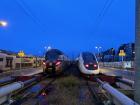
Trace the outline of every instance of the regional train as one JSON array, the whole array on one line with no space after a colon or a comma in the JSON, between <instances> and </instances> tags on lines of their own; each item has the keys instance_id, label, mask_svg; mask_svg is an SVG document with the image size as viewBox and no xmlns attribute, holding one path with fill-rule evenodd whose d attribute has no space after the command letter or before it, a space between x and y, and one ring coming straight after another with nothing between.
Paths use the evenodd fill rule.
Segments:
<instances>
[{"instance_id":1,"label":"regional train","mask_svg":"<svg viewBox=\"0 0 140 105\"><path fill-rule=\"evenodd\" d=\"M87 75L96 75L100 73L98 72L100 72L98 63L97 59L95 55L89 52L82 52L78 58L78 66L80 70L81 73Z\"/></svg>"},{"instance_id":2,"label":"regional train","mask_svg":"<svg viewBox=\"0 0 140 105\"><path fill-rule=\"evenodd\" d=\"M69 59L64 53L57 49L50 49L46 52L45 57L45 61L42 63L44 64L43 68L43 72L48 73L56 74L60 74L64 72L66 69L66 68L70 66L70 60Z\"/></svg>"}]
</instances>

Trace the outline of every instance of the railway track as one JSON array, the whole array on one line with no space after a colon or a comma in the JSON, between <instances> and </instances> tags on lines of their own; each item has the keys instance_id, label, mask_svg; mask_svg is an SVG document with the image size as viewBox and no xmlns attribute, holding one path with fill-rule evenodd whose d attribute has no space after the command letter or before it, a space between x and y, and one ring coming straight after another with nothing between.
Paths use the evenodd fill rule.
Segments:
<instances>
[{"instance_id":1,"label":"railway track","mask_svg":"<svg viewBox=\"0 0 140 105\"><path fill-rule=\"evenodd\" d=\"M38 83L30 84L31 85L27 87L23 90L25 91L21 90L17 93L13 95L14 102L11 104L9 105L22 105L20 104L25 105L35 105L39 102L38 98L42 93L45 94L47 87L48 87L56 80L55 78L49 79L47 78L43 80Z\"/></svg>"},{"instance_id":2,"label":"railway track","mask_svg":"<svg viewBox=\"0 0 140 105\"><path fill-rule=\"evenodd\" d=\"M37 79L29 83L28 80L26 83L25 81L25 86L22 88L13 93L12 92L12 97L11 104L9 105L39 105L40 101L39 97L41 96L46 97L48 91L48 87L50 87L52 83L57 79L55 78L48 78L49 75L45 76L41 75L42 78L38 80ZM106 89L106 86L112 89L112 87L108 86L110 85L105 83L107 82L104 82L97 78L95 78L96 82L90 81L86 79L80 78L81 82L83 82L83 84L81 84L79 90L80 88L80 97L85 98L85 99L80 100L80 104L78 105L82 105L83 100L86 100L84 105L90 105L90 104L97 105L103 105L109 103L111 105L112 105L112 101L108 98L108 93L109 91L107 87ZM103 88L100 88L100 86L103 86ZM117 97L115 96L114 96L115 98ZM87 101L91 100L90 101L90 102ZM26 85L27 84L29 85ZM114 89L113 90L114 92ZM83 93L84 92L86 93Z\"/></svg>"},{"instance_id":3,"label":"railway track","mask_svg":"<svg viewBox=\"0 0 140 105\"><path fill-rule=\"evenodd\" d=\"M7 85L15 81L15 78L10 77L6 77L1 79L0 80L0 87Z\"/></svg>"},{"instance_id":4,"label":"railway track","mask_svg":"<svg viewBox=\"0 0 140 105\"><path fill-rule=\"evenodd\" d=\"M94 83L90 83L90 81L86 80L86 84L88 88L88 91L89 89L91 96L92 94L92 100L95 105L104 105L101 100L100 96L99 95L99 87L97 83L92 84ZM100 92L100 94L101 94L101 93Z\"/></svg>"},{"instance_id":5,"label":"railway track","mask_svg":"<svg viewBox=\"0 0 140 105\"><path fill-rule=\"evenodd\" d=\"M132 100L125 95L120 92L119 89L120 88L114 88L110 85L107 83L102 81L98 78L94 78L98 80L96 82L90 81L86 79L85 78L85 83L90 93L92 98L92 103L93 101L94 105L106 105L104 104L114 105L115 100L114 102L115 99L116 101L118 97L119 99L118 95L122 96L122 97L126 98L126 101L127 99L130 103L134 103ZM121 104L123 100L120 99L119 101ZM112 91L116 92L117 93L112 93ZM126 104L125 101L124 104ZM104 85L103 87L101 86Z\"/></svg>"},{"instance_id":6,"label":"railway track","mask_svg":"<svg viewBox=\"0 0 140 105\"><path fill-rule=\"evenodd\" d=\"M90 105L88 104L97 105L104 105L103 101L107 99L106 98L102 92L101 88L99 88L99 84L96 82L90 81L87 79L80 78L81 83L79 89L80 87L80 91L81 93L80 94L82 98L83 96L83 98L80 103L80 105L84 105L82 104L85 103L85 105ZM88 93L88 98L87 96Z\"/></svg>"}]
</instances>

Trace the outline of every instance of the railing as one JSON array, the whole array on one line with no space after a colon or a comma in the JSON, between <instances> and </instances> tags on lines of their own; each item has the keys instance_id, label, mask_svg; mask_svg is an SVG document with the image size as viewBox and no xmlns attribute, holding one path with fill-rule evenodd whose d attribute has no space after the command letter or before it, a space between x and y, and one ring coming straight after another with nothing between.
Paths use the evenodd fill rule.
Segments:
<instances>
[{"instance_id":1,"label":"railing","mask_svg":"<svg viewBox=\"0 0 140 105\"><path fill-rule=\"evenodd\" d=\"M109 95L110 101L116 105L140 105L134 101L126 96L122 93L120 92L116 89L111 86L107 83L106 82L102 82L100 79L96 79L97 81L101 86Z\"/></svg>"},{"instance_id":2,"label":"railing","mask_svg":"<svg viewBox=\"0 0 140 105\"><path fill-rule=\"evenodd\" d=\"M134 67L134 62L132 61L126 61L122 62L102 62L98 63L101 65L99 66L106 67L118 68L127 69L133 69Z\"/></svg>"},{"instance_id":3,"label":"railing","mask_svg":"<svg viewBox=\"0 0 140 105\"><path fill-rule=\"evenodd\" d=\"M31 83L37 79L35 78L28 80L24 82L18 81L20 82L15 82L5 86L0 87L0 104L2 104L7 101L10 103L11 95L11 93L17 90L22 88L26 85Z\"/></svg>"}]
</instances>

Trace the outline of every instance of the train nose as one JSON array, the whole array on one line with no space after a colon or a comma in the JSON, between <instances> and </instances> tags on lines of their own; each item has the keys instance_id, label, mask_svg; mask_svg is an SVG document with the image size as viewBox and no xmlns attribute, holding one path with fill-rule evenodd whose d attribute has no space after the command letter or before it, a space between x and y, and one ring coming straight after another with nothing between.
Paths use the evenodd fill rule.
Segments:
<instances>
[{"instance_id":1,"label":"train nose","mask_svg":"<svg viewBox=\"0 0 140 105\"><path fill-rule=\"evenodd\" d=\"M98 65L94 63L91 63L83 65L86 67L84 68L91 70L89 69L94 70L98 69Z\"/></svg>"}]
</instances>

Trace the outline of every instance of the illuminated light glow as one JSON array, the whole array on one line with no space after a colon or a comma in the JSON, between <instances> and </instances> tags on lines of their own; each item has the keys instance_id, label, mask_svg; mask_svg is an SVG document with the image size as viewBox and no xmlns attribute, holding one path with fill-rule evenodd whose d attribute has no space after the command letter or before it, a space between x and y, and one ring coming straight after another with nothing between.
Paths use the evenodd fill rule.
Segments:
<instances>
[{"instance_id":1,"label":"illuminated light glow","mask_svg":"<svg viewBox=\"0 0 140 105\"><path fill-rule=\"evenodd\" d=\"M101 49L103 47L99 47L95 46L96 49Z\"/></svg>"},{"instance_id":2,"label":"illuminated light glow","mask_svg":"<svg viewBox=\"0 0 140 105\"><path fill-rule=\"evenodd\" d=\"M0 26L6 27L8 23L5 21L0 21Z\"/></svg>"},{"instance_id":3,"label":"illuminated light glow","mask_svg":"<svg viewBox=\"0 0 140 105\"><path fill-rule=\"evenodd\" d=\"M60 61L56 63L56 65L60 65L62 63Z\"/></svg>"},{"instance_id":4,"label":"illuminated light glow","mask_svg":"<svg viewBox=\"0 0 140 105\"><path fill-rule=\"evenodd\" d=\"M44 92L40 95L44 96L48 95Z\"/></svg>"},{"instance_id":5,"label":"illuminated light glow","mask_svg":"<svg viewBox=\"0 0 140 105\"><path fill-rule=\"evenodd\" d=\"M94 67L97 67L96 63L95 65L94 63Z\"/></svg>"},{"instance_id":6,"label":"illuminated light glow","mask_svg":"<svg viewBox=\"0 0 140 105\"><path fill-rule=\"evenodd\" d=\"M44 65L47 63L43 62Z\"/></svg>"},{"instance_id":7,"label":"illuminated light glow","mask_svg":"<svg viewBox=\"0 0 140 105\"><path fill-rule=\"evenodd\" d=\"M46 45L44 48L45 49L47 49Z\"/></svg>"},{"instance_id":8,"label":"illuminated light glow","mask_svg":"<svg viewBox=\"0 0 140 105\"><path fill-rule=\"evenodd\" d=\"M48 49L48 51L52 49L51 46L48 46L47 51Z\"/></svg>"},{"instance_id":9,"label":"illuminated light glow","mask_svg":"<svg viewBox=\"0 0 140 105\"><path fill-rule=\"evenodd\" d=\"M90 66L87 64L84 66L88 68Z\"/></svg>"}]
</instances>

